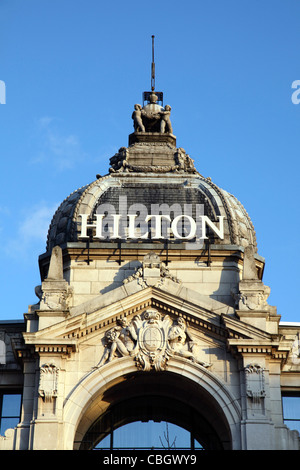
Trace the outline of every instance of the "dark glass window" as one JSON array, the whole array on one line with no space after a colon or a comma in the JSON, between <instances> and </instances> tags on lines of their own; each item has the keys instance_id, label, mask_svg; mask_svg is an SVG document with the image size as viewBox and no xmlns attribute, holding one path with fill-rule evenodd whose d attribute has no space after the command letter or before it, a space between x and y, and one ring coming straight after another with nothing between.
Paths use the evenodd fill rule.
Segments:
<instances>
[{"instance_id":1,"label":"dark glass window","mask_svg":"<svg viewBox=\"0 0 300 470\"><path fill-rule=\"evenodd\" d=\"M97 445L95 449L181 449L189 449L193 448L198 449L202 449L202 447L194 438L192 441L191 433L184 429L171 423L164 422L156 423L152 421L144 422L139 421L130 423L116 429L108 435Z\"/></svg>"},{"instance_id":2,"label":"dark glass window","mask_svg":"<svg viewBox=\"0 0 300 470\"><path fill-rule=\"evenodd\" d=\"M15 393L0 393L0 413L1 411L0 420L0 435L4 435L5 431L10 428L14 428L20 421L21 407L21 394Z\"/></svg>"},{"instance_id":3,"label":"dark glass window","mask_svg":"<svg viewBox=\"0 0 300 470\"><path fill-rule=\"evenodd\" d=\"M284 422L291 430L297 430L300 434L300 395L284 394L282 397L283 411Z\"/></svg>"}]
</instances>

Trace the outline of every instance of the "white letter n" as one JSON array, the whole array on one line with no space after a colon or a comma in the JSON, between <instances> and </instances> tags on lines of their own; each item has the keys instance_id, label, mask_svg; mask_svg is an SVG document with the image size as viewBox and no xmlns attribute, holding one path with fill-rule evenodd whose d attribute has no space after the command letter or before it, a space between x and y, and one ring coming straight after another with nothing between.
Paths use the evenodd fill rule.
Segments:
<instances>
[{"instance_id":1,"label":"white letter n","mask_svg":"<svg viewBox=\"0 0 300 470\"><path fill-rule=\"evenodd\" d=\"M206 232L206 223L220 239L224 239L224 226L223 222L224 216L218 216L219 220L219 228L206 216L200 216L202 219L202 236L201 238L207 239Z\"/></svg>"}]
</instances>

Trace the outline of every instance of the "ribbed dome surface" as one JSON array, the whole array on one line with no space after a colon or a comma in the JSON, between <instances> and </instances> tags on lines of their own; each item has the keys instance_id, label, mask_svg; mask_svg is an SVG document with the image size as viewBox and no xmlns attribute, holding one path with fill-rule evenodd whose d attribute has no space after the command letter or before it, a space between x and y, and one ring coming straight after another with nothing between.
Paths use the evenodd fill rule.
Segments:
<instances>
[{"instance_id":1,"label":"ribbed dome surface","mask_svg":"<svg viewBox=\"0 0 300 470\"><path fill-rule=\"evenodd\" d=\"M49 229L47 243L47 251L51 250L56 245L63 245L68 242L78 242L81 224L80 214L87 214L91 220L99 210L99 205L110 204L115 207L116 213L121 212L120 201L126 201L126 208L139 209L135 204L144 204L150 214L151 205L168 205L171 209L174 204L183 208L185 204L191 205L193 218L195 215L195 208L197 204L202 205L204 212L212 221L218 221L217 216L224 216L224 240L216 239L214 243L222 245L236 245L244 247L250 245L257 251L255 231L250 218L241 203L232 195L216 186L212 181L197 174L191 174L113 173L96 180L90 184L75 191L63 201L54 215Z\"/></svg>"}]
</instances>

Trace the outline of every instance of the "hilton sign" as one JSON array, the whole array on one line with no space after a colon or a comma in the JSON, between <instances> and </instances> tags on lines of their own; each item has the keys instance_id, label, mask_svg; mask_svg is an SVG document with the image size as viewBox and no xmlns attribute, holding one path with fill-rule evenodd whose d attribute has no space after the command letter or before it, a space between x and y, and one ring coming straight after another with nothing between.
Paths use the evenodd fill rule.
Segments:
<instances>
[{"instance_id":1,"label":"hilton sign","mask_svg":"<svg viewBox=\"0 0 300 470\"><path fill-rule=\"evenodd\" d=\"M183 212L180 204L174 204L170 206L167 204L151 204L151 214L149 215L147 207L142 204L132 204L127 211L127 198L123 196L119 198L119 211L117 212L112 204L103 204L98 207L94 219L90 220L88 214L80 214L81 220L81 232L78 238L85 239L89 238L88 229L92 230L94 240L115 240L122 239L143 240L148 239L155 240L174 239L190 241L195 239L200 240L207 239L207 227L209 227L218 238L224 239L224 216L218 216L218 225L214 222L206 215L204 215L204 206L201 204L195 204L194 216L192 216L193 210L192 204L184 204Z\"/></svg>"}]
</instances>

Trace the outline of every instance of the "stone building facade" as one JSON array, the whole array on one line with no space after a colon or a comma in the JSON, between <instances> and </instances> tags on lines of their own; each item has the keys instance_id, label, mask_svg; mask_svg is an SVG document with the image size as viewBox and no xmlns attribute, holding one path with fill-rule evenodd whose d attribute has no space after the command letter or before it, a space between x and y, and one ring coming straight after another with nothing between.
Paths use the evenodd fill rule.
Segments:
<instances>
[{"instance_id":1,"label":"stone building facade","mask_svg":"<svg viewBox=\"0 0 300 470\"><path fill-rule=\"evenodd\" d=\"M265 260L258 252L254 227L244 207L236 198L199 173L185 150L177 147L170 119L171 107L161 105L162 93L147 93L146 105L135 105L132 117L135 131L129 136L129 147L122 147L110 160L109 174L75 191L62 202L53 217L48 234L46 252L39 257L41 285L36 287L37 303L30 306L22 321L0 323L0 392L22 395L19 420L0 437L0 450L58 450L91 449L114 429L131 421L152 419L170 421L190 431L204 449L244 450L299 449L299 433L284 423L282 396L288 393L296 396L300 393L299 324L283 324L275 306L268 305L269 287L262 282Z\"/></svg>"}]
</instances>

